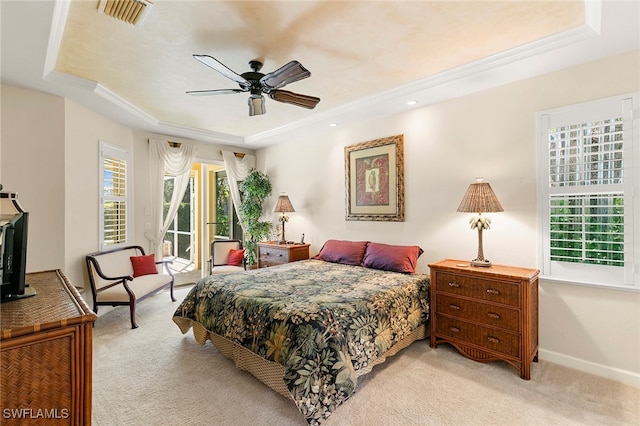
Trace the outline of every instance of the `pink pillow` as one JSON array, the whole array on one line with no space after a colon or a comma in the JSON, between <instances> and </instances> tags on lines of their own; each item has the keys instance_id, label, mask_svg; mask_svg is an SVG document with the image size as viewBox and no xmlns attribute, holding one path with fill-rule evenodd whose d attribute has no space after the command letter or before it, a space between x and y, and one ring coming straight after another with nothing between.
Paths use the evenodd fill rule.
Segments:
<instances>
[{"instance_id":1,"label":"pink pillow","mask_svg":"<svg viewBox=\"0 0 640 426\"><path fill-rule=\"evenodd\" d=\"M419 246L408 246L390 245L370 242L367 247L363 262L363 266L376 269L405 273L414 274L419 256L424 252Z\"/></svg>"},{"instance_id":2,"label":"pink pillow","mask_svg":"<svg viewBox=\"0 0 640 426\"><path fill-rule=\"evenodd\" d=\"M242 262L244 257L245 250L243 249L235 250L237 249L231 249L229 252L228 256L227 265L236 266L242 266Z\"/></svg>"},{"instance_id":3,"label":"pink pillow","mask_svg":"<svg viewBox=\"0 0 640 426\"><path fill-rule=\"evenodd\" d=\"M133 276L135 277L152 274L158 274L157 268L155 262L155 254L149 254L151 255L139 256L131 256L130 258L133 268L134 272Z\"/></svg>"},{"instance_id":4,"label":"pink pillow","mask_svg":"<svg viewBox=\"0 0 640 426\"><path fill-rule=\"evenodd\" d=\"M368 242L364 241L355 242L339 240L327 240L322 248L316 257L324 261L349 265L362 265L362 262Z\"/></svg>"}]
</instances>

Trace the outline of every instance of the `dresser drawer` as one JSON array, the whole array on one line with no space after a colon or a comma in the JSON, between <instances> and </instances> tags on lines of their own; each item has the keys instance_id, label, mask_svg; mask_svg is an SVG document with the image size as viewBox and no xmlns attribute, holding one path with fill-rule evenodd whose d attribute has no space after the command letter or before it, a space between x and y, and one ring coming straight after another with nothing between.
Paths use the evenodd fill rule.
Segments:
<instances>
[{"instance_id":1,"label":"dresser drawer","mask_svg":"<svg viewBox=\"0 0 640 426\"><path fill-rule=\"evenodd\" d=\"M259 255L260 263L266 266L272 266L288 262L288 250L284 249L280 249L272 247L265 247L259 246Z\"/></svg>"},{"instance_id":2,"label":"dresser drawer","mask_svg":"<svg viewBox=\"0 0 640 426\"><path fill-rule=\"evenodd\" d=\"M519 318L519 310L503 306L491 305L484 303L455 297L443 294L439 294L436 299L436 305L435 309L437 314L447 315L471 321L502 328L516 333L520 331Z\"/></svg>"},{"instance_id":3,"label":"dresser drawer","mask_svg":"<svg viewBox=\"0 0 640 426\"><path fill-rule=\"evenodd\" d=\"M460 320L446 317L438 317L436 329L436 334L446 336L452 339L477 345L487 349L493 350L512 357L520 358L520 336L515 334L465 322Z\"/></svg>"},{"instance_id":4,"label":"dresser drawer","mask_svg":"<svg viewBox=\"0 0 640 426\"><path fill-rule=\"evenodd\" d=\"M438 292L448 293L483 300L519 307L520 302L519 291L520 287L518 284L501 281L496 281L474 277L444 273L438 273L436 287Z\"/></svg>"}]
</instances>

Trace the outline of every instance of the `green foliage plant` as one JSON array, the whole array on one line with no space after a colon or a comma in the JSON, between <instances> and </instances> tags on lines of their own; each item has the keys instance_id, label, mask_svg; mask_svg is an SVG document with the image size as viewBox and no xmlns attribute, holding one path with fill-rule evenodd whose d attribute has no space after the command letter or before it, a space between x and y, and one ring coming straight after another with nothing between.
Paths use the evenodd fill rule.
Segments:
<instances>
[{"instance_id":1,"label":"green foliage plant","mask_svg":"<svg viewBox=\"0 0 640 426\"><path fill-rule=\"evenodd\" d=\"M246 179L240 182L238 186L241 193L240 214L240 220L243 227L244 235L244 245L246 258L248 265L255 265L257 262L257 243L262 241L270 235L272 224L270 221L261 221L260 218L262 214L264 200L271 194L272 188L271 184L267 175L255 169L252 169Z\"/></svg>"}]
</instances>

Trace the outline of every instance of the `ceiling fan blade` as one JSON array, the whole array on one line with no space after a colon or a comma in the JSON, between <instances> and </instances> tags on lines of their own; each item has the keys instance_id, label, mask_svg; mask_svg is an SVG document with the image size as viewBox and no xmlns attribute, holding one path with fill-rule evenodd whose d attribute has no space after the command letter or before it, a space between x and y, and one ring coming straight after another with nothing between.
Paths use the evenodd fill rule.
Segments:
<instances>
[{"instance_id":1,"label":"ceiling fan blade","mask_svg":"<svg viewBox=\"0 0 640 426\"><path fill-rule=\"evenodd\" d=\"M312 109L320 102L320 98L312 96L304 95L288 91L282 90L276 90L268 94L270 97L275 100L280 102L287 103L306 108Z\"/></svg>"},{"instance_id":2,"label":"ceiling fan blade","mask_svg":"<svg viewBox=\"0 0 640 426\"><path fill-rule=\"evenodd\" d=\"M312 74L296 60L290 62L278 69L270 73L264 75L260 80L261 84L271 89L277 89L283 87L288 84L308 77Z\"/></svg>"},{"instance_id":3,"label":"ceiling fan blade","mask_svg":"<svg viewBox=\"0 0 640 426\"><path fill-rule=\"evenodd\" d=\"M227 67L216 59L208 55L204 55L194 54L193 57L199 61L217 71L228 78L238 83L244 88L248 88L250 84L247 80L232 70Z\"/></svg>"},{"instance_id":4,"label":"ceiling fan blade","mask_svg":"<svg viewBox=\"0 0 640 426\"><path fill-rule=\"evenodd\" d=\"M229 94L242 93L247 91L248 90L238 89L216 89L214 90L209 90L191 91L187 91L186 94L197 96L205 96L223 94Z\"/></svg>"}]
</instances>

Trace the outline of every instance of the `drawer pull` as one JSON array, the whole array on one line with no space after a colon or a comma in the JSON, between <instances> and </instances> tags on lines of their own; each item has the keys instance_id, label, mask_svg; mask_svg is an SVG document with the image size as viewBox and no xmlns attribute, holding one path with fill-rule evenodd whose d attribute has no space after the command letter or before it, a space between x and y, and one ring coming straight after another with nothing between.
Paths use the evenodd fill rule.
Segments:
<instances>
[{"instance_id":1,"label":"drawer pull","mask_svg":"<svg viewBox=\"0 0 640 426\"><path fill-rule=\"evenodd\" d=\"M460 306L454 304L450 304L449 307L454 310L460 310Z\"/></svg>"},{"instance_id":2,"label":"drawer pull","mask_svg":"<svg viewBox=\"0 0 640 426\"><path fill-rule=\"evenodd\" d=\"M457 282L453 281L454 282L450 282L447 284L451 287L459 288L460 286Z\"/></svg>"},{"instance_id":3,"label":"drawer pull","mask_svg":"<svg viewBox=\"0 0 640 426\"><path fill-rule=\"evenodd\" d=\"M496 295L500 295L500 291L499 290L491 289L487 289L486 292L490 294Z\"/></svg>"},{"instance_id":4,"label":"drawer pull","mask_svg":"<svg viewBox=\"0 0 640 426\"><path fill-rule=\"evenodd\" d=\"M457 327L451 326L450 329L450 331L458 333L456 332L460 332L460 329Z\"/></svg>"},{"instance_id":5,"label":"drawer pull","mask_svg":"<svg viewBox=\"0 0 640 426\"><path fill-rule=\"evenodd\" d=\"M487 338L489 342L496 343L500 343L500 340L497 338L492 336L488 336Z\"/></svg>"},{"instance_id":6,"label":"drawer pull","mask_svg":"<svg viewBox=\"0 0 640 426\"><path fill-rule=\"evenodd\" d=\"M496 313L490 312L486 315L489 317L493 319L500 319L500 315Z\"/></svg>"}]
</instances>

